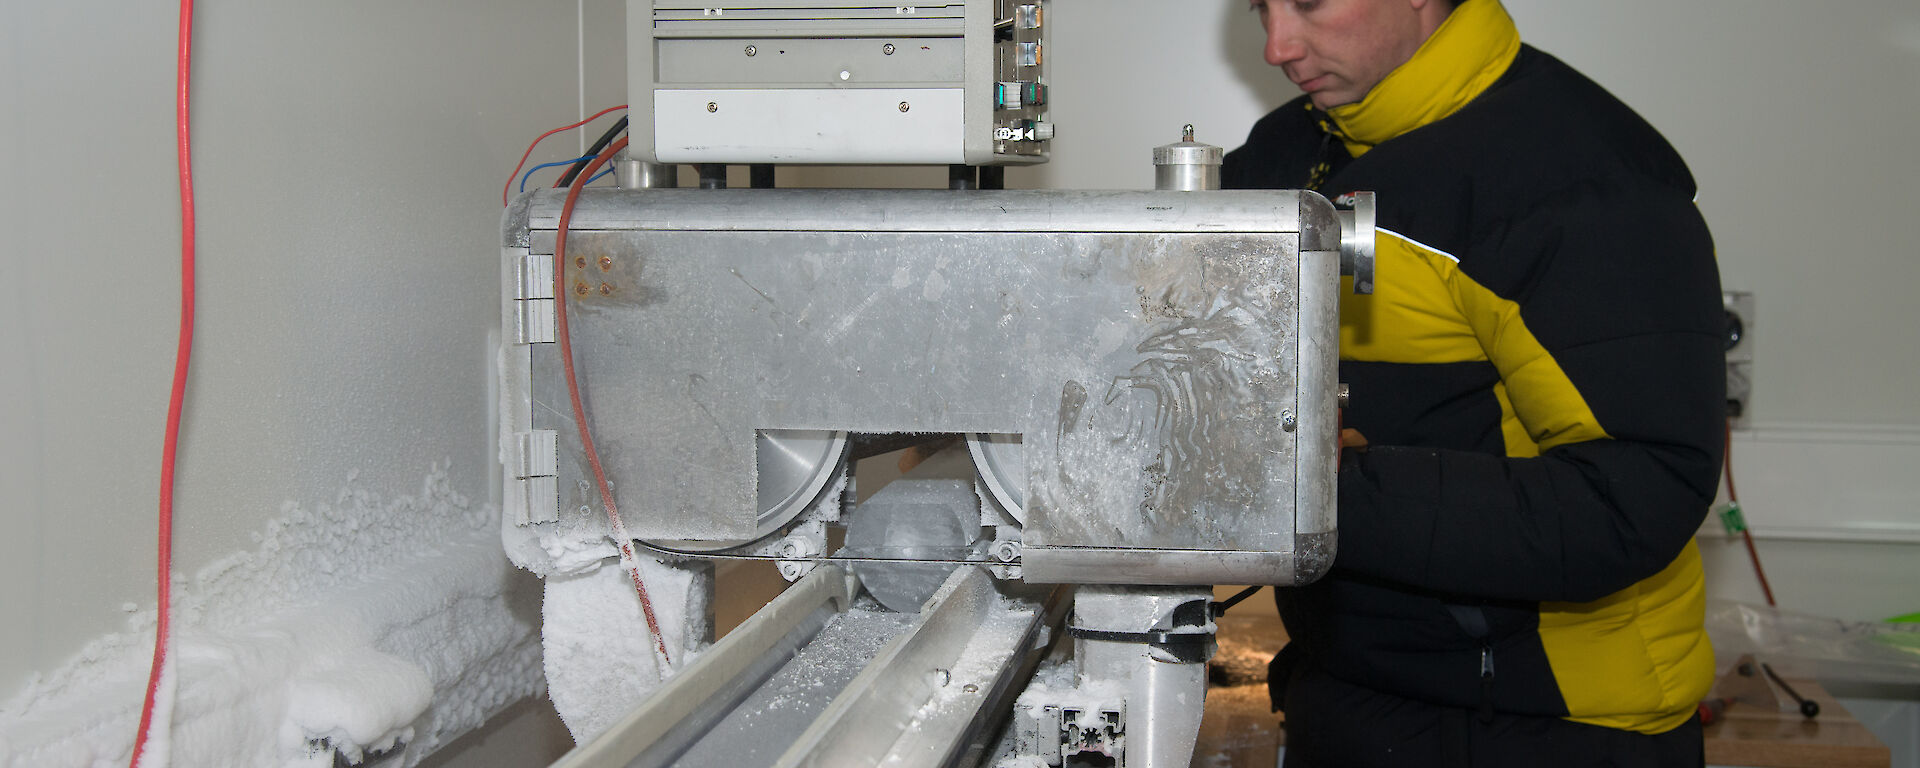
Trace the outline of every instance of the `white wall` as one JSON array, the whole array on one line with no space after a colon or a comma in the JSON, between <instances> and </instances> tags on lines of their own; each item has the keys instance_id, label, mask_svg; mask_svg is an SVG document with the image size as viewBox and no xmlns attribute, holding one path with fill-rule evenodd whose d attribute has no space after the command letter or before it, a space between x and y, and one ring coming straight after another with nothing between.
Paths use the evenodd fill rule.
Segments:
<instances>
[{"instance_id":1,"label":"white wall","mask_svg":"<svg viewBox=\"0 0 1920 768\"><path fill-rule=\"evenodd\" d=\"M490 335L497 324L499 186L530 138L580 113L582 39L586 41L585 103L596 107L624 102L624 3L618 0L265 2L202 1L198 4L194 64L195 156L199 222L199 324L181 450L175 541L176 573L189 578L210 564L251 552L288 511L346 508L345 487L396 515L428 514L393 500L418 494L436 464L449 465L445 498L466 497L477 512L491 512ZM4 278L0 286L0 514L8 532L0 538L0 701L66 668L85 643L133 630L123 604L151 610L158 464L174 342L179 231L173 153L174 3L7 3L0 10L0 143L6 159ZM504 594L538 596L537 581L494 558ZM577 142L570 136L535 154L535 161L573 156ZM115 690L100 709L138 708L138 691ZM414 529L455 536L454 523L422 518ZM345 587L305 595L321 604L345 599ZM265 616L287 605L253 605Z\"/></svg>"}]
</instances>

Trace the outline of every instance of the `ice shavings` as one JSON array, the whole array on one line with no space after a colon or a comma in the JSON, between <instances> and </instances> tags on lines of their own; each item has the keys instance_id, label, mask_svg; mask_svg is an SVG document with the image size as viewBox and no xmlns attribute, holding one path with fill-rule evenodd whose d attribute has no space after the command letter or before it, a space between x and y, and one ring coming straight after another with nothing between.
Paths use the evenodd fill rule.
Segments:
<instances>
[{"instance_id":1,"label":"ice shavings","mask_svg":"<svg viewBox=\"0 0 1920 768\"><path fill-rule=\"evenodd\" d=\"M326 766L382 755L393 768L408 766L540 686L539 648L532 624L532 581L515 573L498 549L496 510L472 504L452 488L447 467L434 466L417 494L385 499L351 479L330 504L288 504L257 538L258 546L215 562L175 590L175 634L168 673L176 684L170 721L149 741L156 756L171 756L171 765ZM67 665L33 680L0 708L0 766L123 766L130 752L153 634L155 614L149 609L131 616L129 630L95 639Z\"/></svg>"},{"instance_id":2,"label":"ice shavings","mask_svg":"<svg viewBox=\"0 0 1920 768\"><path fill-rule=\"evenodd\" d=\"M995 596L994 616L976 630L953 661L949 669L937 670L931 695L923 702L903 731L902 739L913 739L917 733L928 729L949 728L964 717L969 719L994 691L997 682L1015 658L1037 605L1012 601L1002 596Z\"/></svg>"},{"instance_id":3,"label":"ice shavings","mask_svg":"<svg viewBox=\"0 0 1920 768\"><path fill-rule=\"evenodd\" d=\"M1090 680L1079 677L1073 660L1049 658L1041 664L1025 690L1017 697L1015 706L1025 710L1030 717L1043 718L1045 708L1052 707L1090 712L1110 711L1124 712L1127 689L1123 682L1112 680Z\"/></svg>"},{"instance_id":4,"label":"ice shavings","mask_svg":"<svg viewBox=\"0 0 1920 768\"><path fill-rule=\"evenodd\" d=\"M679 759L684 765L737 766L772 764L870 662L889 643L908 630L916 621L917 615L855 609L833 616L816 636L796 651L793 657L756 688Z\"/></svg>"}]
</instances>

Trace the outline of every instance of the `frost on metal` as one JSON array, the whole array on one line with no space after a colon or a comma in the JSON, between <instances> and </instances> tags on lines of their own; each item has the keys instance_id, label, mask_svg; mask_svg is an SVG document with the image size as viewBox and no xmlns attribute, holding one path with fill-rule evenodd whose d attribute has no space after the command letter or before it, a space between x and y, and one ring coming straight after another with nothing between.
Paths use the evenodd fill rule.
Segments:
<instances>
[{"instance_id":1,"label":"frost on metal","mask_svg":"<svg viewBox=\"0 0 1920 768\"><path fill-rule=\"evenodd\" d=\"M601 733L641 703L677 670L691 664L705 645L711 593L711 569L667 565L643 556L637 559L668 649L672 653L671 665L663 662L654 649L629 573L612 557L585 573L557 574L546 577L542 616L542 640L550 698L577 743L585 743Z\"/></svg>"},{"instance_id":2,"label":"frost on metal","mask_svg":"<svg viewBox=\"0 0 1920 768\"><path fill-rule=\"evenodd\" d=\"M627 190L583 196L569 241L584 254L564 265L575 367L592 414L597 451L633 535L647 539L737 543L758 535L755 435L764 430L979 433L1022 436L1022 458L1007 470L1025 481L1025 576L1189 584L1234 577L1292 582L1296 535L1331 529L1313 512L1329 505L1333 465L1312 435L1332 434L1335 417L1332 341L1337 335L1338 223L1324 199L1297 192L1146 193L995 192L961 200L928 191L791 190L753 197ZM558 437L552 487L538 486L542 515L528 509L527 522L562 530L593 524L601 493L580 447L558 354L547 343L510 355L503 420L518 434L551 429ZM506 533L513 560L534 571L564 563L532 543L551 535ZM530 254L548 250L558 206L540 197L526 221ZM1140 553L1125 571L1086 561L1097 548Z\"/></svg>"},{"instance_id":3,"label":"frost on metal","mask_svg":"<svg viewBox=\"0 0 1920 768\"><path fill-rule=\"evenodd\" d=\"M381 755L390 766L407 767L542 685L537 631L513 605L533 598L530 580L517 580L497 545L497 509L472 503L452 487L447 466L435 465L416 494L385 498L350 479L331 501L311 504L290 503L256 536L257 547L221 559L175 587L170 673L176 688L170 722L155 726L175 765L326 766ZM96 638L64 666L30 682L0 708L0 767L125 765L138 719L156 618L149 609L133 615L127 631Z\"/></svg>"}]
</instances>

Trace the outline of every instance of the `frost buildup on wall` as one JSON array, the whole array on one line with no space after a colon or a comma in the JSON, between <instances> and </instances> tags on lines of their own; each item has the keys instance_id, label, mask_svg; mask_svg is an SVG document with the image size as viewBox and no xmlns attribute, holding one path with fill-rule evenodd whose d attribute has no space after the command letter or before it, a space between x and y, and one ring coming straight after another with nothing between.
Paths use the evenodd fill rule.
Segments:
<instances>
[{"instance_id":1,"label":"frost buildup on wall","mask_svg":"<svg viewBox=\"0 0 1920 768\"><path fill-rule=\"evenodd\" d=\"M331 768L339 756L353 763L378 755L384 767L405 768L542 686L534 584L516 575L499 548L497 509L473 504L450 487L448 467L435 465L416 494L386 500L350 480L331 502L307 506L289 502L257 538L257 547L216 562L176 588L171 673L175 688L168 745L173 766L245 765ZM0 708L0 766L7 768L124 765L131 751L156 621L151 610L134 614L128 631L97 638L65 666L32 680Z\"/></svg>"}]
</instances>

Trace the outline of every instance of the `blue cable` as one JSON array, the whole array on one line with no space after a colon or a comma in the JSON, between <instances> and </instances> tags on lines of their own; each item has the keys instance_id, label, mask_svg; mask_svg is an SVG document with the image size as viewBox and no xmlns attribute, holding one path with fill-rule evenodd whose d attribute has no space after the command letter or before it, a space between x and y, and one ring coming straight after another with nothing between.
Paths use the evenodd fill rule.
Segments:
<instances>
[{"instance_id":1,"label":"blue cable","mask_svg":"<svg viewBox=\"0 0 1920 768\"><path fill-rule=\"evenodd\" d=\"M587 181L586 184L589 185L614 171L614 167L609 167L597 174Z\"/></svg>"},{"instance_id":2,"label":"blue cable","mask_svg":"<svg viewBox=\"0 0 1920 768\"><path fill-rule=\"evenodd\" d=\"M526 183L534 172L546 168L560 166L569 166L584 160L590 160L596 156L594 154L582 157L536 165L526 171L519 185L519 192L524 193Z\"/></svg>"}]
</instances>

